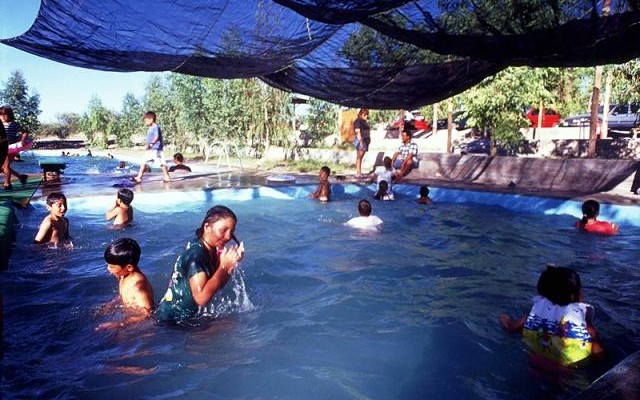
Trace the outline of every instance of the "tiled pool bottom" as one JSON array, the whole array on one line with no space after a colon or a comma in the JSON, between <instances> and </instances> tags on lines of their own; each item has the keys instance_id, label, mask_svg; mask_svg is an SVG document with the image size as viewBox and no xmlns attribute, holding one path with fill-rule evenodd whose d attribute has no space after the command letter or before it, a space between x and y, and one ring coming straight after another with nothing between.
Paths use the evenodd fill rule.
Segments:
<instances>
[{"instance_id":1,"label":"tiled pool bottom","mask_svg":"<svg viewBox=\"0 0 640 400\"><path fill-rule=\"evenodd\" d=\"M334 201L324 205L306 198L315 186L264 187L135 193L135 224L118 231L104 221L104 210L112 204L115 194L70 198L69 203L74 250L47 250L29 243L45 211L41 201L18 213L21 224L11 270L0 275L5 308L5 379L0 384L0 390L11 397L106 398L379 398L518 399L567 398L581 390L608 368L639 348L638 290L637 249L640 245L638 226L626 222L617 238L586 235L573 228L577 215L545 215L547 209L566 209L560 201L547 208L530 204L517 213L500 206L475 203L464 196L485 194L432 189L435 204L425 207L415 203L418 187L399 184L396 202L372 201L374 212L386 222L379 233L351 231L342 224L356 213L356 200L372 196L372 186L334 185ZM148 323L117 332L94 332L95 325L118 316L97 315L95 310L113 297L116 283L107 273L101 256L107 243L120 236L134 237L143 247L141 267L153 285L156 302L163 295L175 258L210 206L220 203L230 206L239 216L237 235L248 249L241 272L209 309L212 316L194 329L173 329ZM610 353L607 363L588 365L552 385L531 374L520 337L506 334L495 320L502 311L516 316L528 310L539 272L548 261L573 267L582 275L586 298L596 308L596 324ZM527 198L509 203L525 207Z\"/></svg>"}]
</instances>

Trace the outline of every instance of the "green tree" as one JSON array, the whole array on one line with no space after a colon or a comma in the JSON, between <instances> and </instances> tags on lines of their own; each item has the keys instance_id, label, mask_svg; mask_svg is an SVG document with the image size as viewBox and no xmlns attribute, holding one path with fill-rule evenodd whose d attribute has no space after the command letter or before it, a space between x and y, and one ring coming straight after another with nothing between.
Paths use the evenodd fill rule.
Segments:
<instances>
[{"instance_id":1,"label":"green tree","mask_svg":"<svg viewBox=\"0 0 640 400\"><path fill-rule=\"evenodd\" d=\"M640 59L636 59L626 63L613 66L610 69L612 73L613 80L612 87L612 102L640 102Z\"/></svg>"},{"instance_id":2,"label":"green tree","mask_svg":"<svg viewBox=\"0 0 640 400\"><path fill-rule=\"evenodd\" d=\"M140 132L143 128L142 122L143 118L144 110L140 101L131 93L127 93L123 98L121 111L117 121L116 138L118 146L131 146L133 137L136 133Z\"/></svg>"},{"instance_id":3,"label":"green tree","mask_svg":"<svg viewBox=\"0 0 640 400\"><path fill-rule=\"evenodd\" d=\"M172 140L178 150L183 151L189 146L197 142L199 137L206 137L210 128L210 124L205 106L206 89L203 82L204 78L186 75L176 74L169 75L169 87L171 95L171 102L175 111L175 129Z\"/></svg>"},{"instance_id":4,"label":"green tree","mask_svg":"<svg viewBox=\"0 0 640 400\"><path fill-rule=\"evenodd\" d=\"M337 105L324 101L313 98L308 101L309 109L305 119L305 122L308 128L307 134L310 136L311 141L310 145L316 145L328 136L336 132L337 130L338 112L339 108Z\"/></svg>"},{"instance_id":5,"label":"green tree","mask_svg":"<svg viewBox=\"0 0 640 400\"><path fill-rule=\"evenodd\" d=\"M103 106L101 100L94 95L89 102L88 109L81 119L81 126L90 145L106 148L108 143L108 139L110 135L114 134L117 126L117 119L115 114L110 110Z\"/></svg>"},{"instance_id":6,"label":"green tree","mask_svg":"<svg viewBox=\"0 0 640 400\"><path fill-rule=\"evenodd\" d=\"M38 115L42 112L39 108L40 100L38 93L30 94L30 90L21 71L15 70L4 84L0 94L0 99L2 103L11 106L15 114L17 122L27 131L36 133L40 125Z\"/></svg>"},{"instance_id":7,"label":"green tree","mask_svg":"<svg viewBox=\"0 0 640 400\"><path fill-rule=\"evenodd\" d=\"M536 75L537 71L527 68L508 68L491 77L484 80L479 84L462 94L469 119L471 124L487 130L491 133L493 141L497 141L506 146L517 146L523 139L520 129L526 127L528 123L523 114L524 108L529 105L536 104L541 100L546 102L551 100L551 95L545 88Z\"/></svg>"}]
</instances>

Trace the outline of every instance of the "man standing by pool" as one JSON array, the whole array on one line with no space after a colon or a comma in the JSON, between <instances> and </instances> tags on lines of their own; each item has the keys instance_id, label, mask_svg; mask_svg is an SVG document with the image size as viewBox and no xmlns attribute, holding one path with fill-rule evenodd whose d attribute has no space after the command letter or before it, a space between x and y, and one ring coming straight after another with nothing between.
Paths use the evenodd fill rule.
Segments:
<instances>
[{"instance_id":1,"label":"man standing by pool","mask_svg":"<svg viewBox=\"0 0 640 400\"><path fill-rule=\"evenodd\" d=\"M402 143L396 152L393 156L392 161L393 166L397 171L395 175L395 180L398 181L408 174L413 168L417 167L418 161L417 154L418 156L418 147L416 143L412 141L412 133L411 135L409 124L405 124L402 130L401 137Z\"/></svg>"},{"instance_id":2,"label":"man standing by pool","mask_svg":"<svg viewBox=\"0 0 640 400\"><path fill-rule=\"evenodd\" d=\"M164 156L163 149L163 140L161 130L156 121L156 114L152 111L147 111L144 115L144 122L149 128L147 134L147 144L145 156L140 166L140 169L137 176L131 179L137 183L141 183L143 174L144 175L146 163L158 161L162 170L164 176L163 181L167 183L171 181Z\"/></svg>"}]
</instances>

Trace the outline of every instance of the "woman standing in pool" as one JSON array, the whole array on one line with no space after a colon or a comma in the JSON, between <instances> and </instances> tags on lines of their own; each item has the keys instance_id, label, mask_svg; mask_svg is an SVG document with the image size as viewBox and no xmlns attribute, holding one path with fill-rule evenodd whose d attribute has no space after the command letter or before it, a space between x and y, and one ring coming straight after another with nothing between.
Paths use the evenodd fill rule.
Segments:
<instances>
[{"instance_id":1,"label":"woman standing in pool","mask_svg":"<svg viewBox=\"0 0 640 400\"><path fill-rule=\"evenodd\" d=\"M190 319L197 316L201 309L209 304L217 292L224 287L232 274L238 262L242 259L244 251L244 243L238 243L234 234L237 222L237 218L233 211L224 206L218 205L208 210L200 228L196 230L196 237L188 242L185 249L175 262L169 286L155 313L156 319L160 322L178 322ZM233 239L237 243L235 246L225 247L228 242Z\"/></svg>"}]
</instances>

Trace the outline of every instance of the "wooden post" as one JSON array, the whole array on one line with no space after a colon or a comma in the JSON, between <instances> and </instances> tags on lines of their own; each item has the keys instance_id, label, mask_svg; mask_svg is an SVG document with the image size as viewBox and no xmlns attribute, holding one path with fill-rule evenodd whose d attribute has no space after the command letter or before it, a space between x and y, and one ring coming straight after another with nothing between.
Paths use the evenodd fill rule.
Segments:
<instances>
[{"instance_id":1,"label":"wooden post","mask_svg":"<svg viewBox=\"0 0 640 400\"><path fill-rule=\"evenodd\" d=\"M606 79L605 84L605 92L603 102L603 118L601 127L600 138L608 138L608 117L610 105L611 83L611 71L607 71Z\"/></svg>"},{"instance_id":2,"label":"wooden post","mask_svg":"<svg viewBox=\"0 0 640 400\"><path fill-rule=\"evenodd\" d=\"M587 156L590 158L594 158L596 154L596 143L598 127L598 113L601 83L602 79L602 66L596 66L594 80L591 103L591 114Z\"/></svg>"},{"instance_id":3,"label":"wooden post","mask_svg":"<svg viewBox=\"0 0 640 400\"><path fill-rule=\"evenodd\" d=\"M453 150L452 147L452 136L453 122L452 118L453 110L452 98L450 97L447 101L447 154L451 154Z\"/></svg>"},{"instance_id":4,"label":"wooden post","mask_svg":"<svg viewBox=\"0 0 640 400\"><path fill-rule=\"evenodd\" d=\"M432 135L434 135L435 136L437 132L437 128L438 110L438 103L434 103L433 105L433 109L432 128Z\"/></svg>"}]
</instances>

